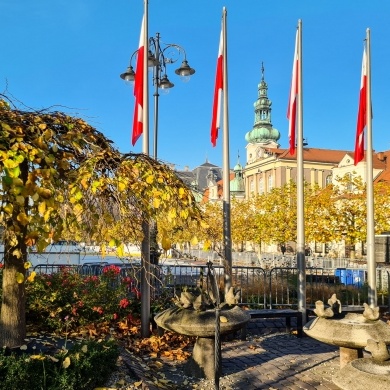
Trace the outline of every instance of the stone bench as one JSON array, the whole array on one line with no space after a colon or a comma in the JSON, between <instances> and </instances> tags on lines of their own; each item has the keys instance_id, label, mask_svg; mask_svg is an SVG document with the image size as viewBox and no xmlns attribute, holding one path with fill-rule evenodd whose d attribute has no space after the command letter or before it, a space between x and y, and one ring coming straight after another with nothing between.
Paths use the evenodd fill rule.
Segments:
<instances>
[{"instance_id":1,"label":"stone bench","mask_svg":"<svg viewBox=\"0 0 390 390\"><path fill-rule=\"evenodd\" d=\"M286 325L286 332L291 333L291 318L296 318L297 332L297 337L303 337L303 319L302 312L296 310L288 309L265 309L257 310L252 309L246 310L250 315L252 319L261 318L265 319L266 318L284 318ZM246 337L246 325L242 330L241 336L244 340Z\"/></svg>"}]
</instances>

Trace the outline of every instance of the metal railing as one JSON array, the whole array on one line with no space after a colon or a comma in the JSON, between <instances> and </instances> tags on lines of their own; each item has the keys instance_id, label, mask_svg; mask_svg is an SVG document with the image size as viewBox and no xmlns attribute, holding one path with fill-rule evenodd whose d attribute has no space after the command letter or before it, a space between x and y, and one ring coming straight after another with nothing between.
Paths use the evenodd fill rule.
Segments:
<instances>
[{"instance_id":1,"label":"metal railing","mask_svg":"<svg viewBox=\"0 0 390 390\"><path fill-rule=\"evenodd\" d=\"M280 308L297 308L298 282L297 269L293 267L277 267L266 269L259 267L232 266L232 285L236 292L240 290L239 304L253 308L275 309ZM359 306L368 301L368 291L366 282L366 270L341 268L330 269L310 267L306 269L306 302L308 308L315 307L315 302L320 300L325 303L335 293L344 306ZM160 265L151 267L151 283L152 297L156 298L162 294L174 296L186 289L195 289L206 285L206 265L179 265ZM98 276L103 274L106 267L112 266L107 263L88 263L81 265L53 264L44 264L38 265L33 269L38 273L52 273L67 269L85 276ZM378 305L387 307L390 311L390 275L387 268L377 268L377 289ZM124 277L131 277L134 282L135 287L139 288L141 264L127 264L119 263L114 265L121 268L116 280L119 284ZM223 290L223 266L214 266L218 286Z\"/></svg>"}]
</instances>

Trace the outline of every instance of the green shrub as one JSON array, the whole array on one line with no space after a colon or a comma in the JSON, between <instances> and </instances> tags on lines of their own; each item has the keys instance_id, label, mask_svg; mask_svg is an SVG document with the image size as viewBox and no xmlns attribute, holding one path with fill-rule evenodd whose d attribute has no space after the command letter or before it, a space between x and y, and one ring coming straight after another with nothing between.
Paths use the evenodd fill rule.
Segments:
<instances>
[{"instance_id":1,"label":"green shrub","mask_svg":"<svg viewBox=\"0 0 390 390\"><path fill-rule=\"evenodd\" d=\"M0 352L0 390L91 390L98 386L104 384L110 375L116 368L116 361L119 354L119 350L116 344L112 340L99 342L93 341L84 342L75 344L70 350L63 349L53 356L40 353L39 355L8 353L6 349Z\"/></svg>"}]
</instances>

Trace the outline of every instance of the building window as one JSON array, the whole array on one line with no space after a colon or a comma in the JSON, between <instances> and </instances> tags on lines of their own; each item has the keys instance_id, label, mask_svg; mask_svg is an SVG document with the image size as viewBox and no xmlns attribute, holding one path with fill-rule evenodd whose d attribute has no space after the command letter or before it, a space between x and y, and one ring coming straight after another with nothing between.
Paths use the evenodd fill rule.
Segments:
<instances>
[{"instance_id":1,"label":"building window","mask_svg":"<svg viewBox=\"0 0 390 390\"><path fill-rule=\"evenodd\" d=\"M253 193L254 191L254 182L252 179L250 182L250 192Z\"/></svg>"},{"instance_id":2,"label":"building window","mask_svg":"<svg viewBox=\"0 0 390 390\"><path fill-rule=\"evenodd\" d=\"M260 178L259 181L259 193L262 194L264 193L264 183L263 178Z\"/></svg>"},{"instance_id":3,"label":"building window","mask_svg":"<svg viewBox=\"0 0 390 390\"><path fill-rule=\"evenodd\" d=\"M271 173L268 177L268 190L272 190L273 186L273 177Z\"/></svg>"},{"instance_id":4,"label":"building window","mask_svg":"<svg viewBox=\"0 0 390 390\"><path fill-rule=\"evenodd\" d=\"M351 173L347 173L346 175L347 181L347 190L352 192L353 190L352 177Z\"/></svg>"},{"instance_id":5,"label":"building window","mask_svg":"<svg viewBox=\"0 0 390 390\"><path fill-rule=\"evenodd\" d=\"M326 183L324 184L329 185L332 183L332 175L328 175L326 178Z\"/></svg>"}]
</instances>

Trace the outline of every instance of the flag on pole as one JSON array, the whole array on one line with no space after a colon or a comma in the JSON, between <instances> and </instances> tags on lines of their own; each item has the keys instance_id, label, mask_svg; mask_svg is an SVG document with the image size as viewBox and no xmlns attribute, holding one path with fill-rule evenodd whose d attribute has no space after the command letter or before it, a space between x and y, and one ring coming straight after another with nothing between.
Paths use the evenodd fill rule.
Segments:
<instances>
[{"instance_id":1,"label":"flag on pole","mask_svg":"<svg viewBox=\"0 0 390 390\"><path fill-rule=\"evenodd\" d=\"M292 72L292 79L289 100L287 112L287 117L289 121L289 150L291 155L294 155L296 146L296 122L297 106L298 84L298 69L299 65L298 46L298 30L296 36L295 48L293 65Z\"/></svg>"},{"instance_id":2,"label":"flag on pole","mask_svg":"<svg viewBox=\"0 0 390 390\"><path fill-rule=\"evenodd\" d=\"M367 117L367 62L366 49L364 48L362 64L361 80L359 100L359 104L357 122L356 138L355 143L354 165L357 165L364 157L364 128L366 127Z\"/></svg>"},{"instance_id":3,"label":"flag on pole","mask_svg":"<svg viewBox=\"0 0 390 390\"><path fill-rule=\"evenodd\" d=\"M220 127L220 117L222 101L223 81L223 50L224 46L223 37L223 29L221 30L219 48L217 63L216 76L214 96L212 116L211 133L211 142L214 148L216 145L216 141L218 137L218 130Z\"/></svg>"},{"instance_id":4,"label":"flag on pole","mask_svg":"<svg viewBox=\"0 0 390 390\"><path fill-rule=\"evenodd\" d=\"M143 132L143 109L144 87L143 83L144 73L144 49L145 51L144 42L144 16L142 20L140 39L139 46L137 57L136 70L134 84L135 108L133 121L132 142L133 147L136 142Z\"/></svg>"}]
</instances>

